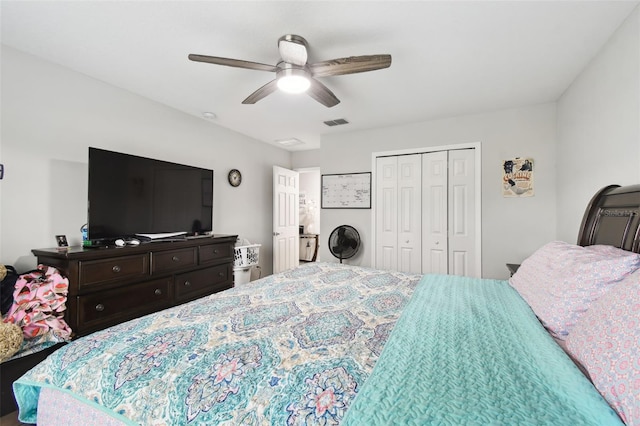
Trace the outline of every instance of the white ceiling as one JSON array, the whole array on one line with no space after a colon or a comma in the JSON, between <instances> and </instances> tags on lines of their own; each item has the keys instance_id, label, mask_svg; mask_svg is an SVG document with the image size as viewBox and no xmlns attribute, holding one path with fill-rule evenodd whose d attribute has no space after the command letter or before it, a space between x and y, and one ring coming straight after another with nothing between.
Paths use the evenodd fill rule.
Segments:
<instances>
[{"instance_id":1,"label":"white ceiling","mask_svg":"<svg viewBox=\"0 0 640 426\"><path fill-rule=\"evenodd\" d=\"M322 134L380 127L444 117L555 101L637 5L638 1L470 1L257 1L1 1L2 43L199 117L206 110L218 115L212 122L268 143L296 137L305 143L290 150L319 148ZM187 59L189 52L273 64L279 61L277 39L284 34L299 34L309 42L309 63L348 56L388 53L393 57L390 69L320 79L342 102L333 108L324 107L306 95L288 95L277 92L253 105L243 105L240 101L274 77L273 73L192 62ZM329 128L322 121L345 117L351 124Z\"/></svg>"}]
</instances>

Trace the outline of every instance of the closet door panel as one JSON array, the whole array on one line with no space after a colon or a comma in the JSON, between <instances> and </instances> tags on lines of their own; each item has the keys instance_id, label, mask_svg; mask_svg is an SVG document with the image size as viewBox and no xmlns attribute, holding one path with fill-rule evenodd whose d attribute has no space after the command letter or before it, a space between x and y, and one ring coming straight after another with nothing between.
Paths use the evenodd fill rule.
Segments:
<instances>
[{"instance_id":1,"label":"closet door panel","mask_svg":"<svg viewBox=\"0 0 640 426\"><path fill-rule=\"evenodd\" d=\"M450 257L449 270L450 274L476 276L475 255L475 175L475 152L471 148L463 150L453 150L449 152L449 241Z\"/></svg>"},{"instance_id":2,"label":"closet door panel","mask_svg":"<svg viewBox=\"0 0 640 426\"><path fill-rule=\"evenodd\" d=\"M398 156L398 193L399 197L398 204L398 248L399 252L398 261L398 270L404 272L421 273L421 238L422 220L421 189L422 163L421 154Z\"/></svg>"},{"instance_id":3,"label":"closet door panel","mask_svg":"<svg viewBox=\"0 0 640 426\"><path fill-rule=\"evenodd\" d=\"M427 153L422 155L422 220L423 224L422 243L422 273L439 273L444 274L448 273L448 241L447 230L448 212L448 155L446 151Z\"/></svg>"},{"instance_id":4,"label":"closet door panel","mask_svg":"<svg viewBox=\"0 0 640 426\"><path fill-rule=\"evenodd\" d=\"M376 267L380 269L391 270L396 270L398 265L397 261L398 255L397 247L398 217L397 174L397 157L381 157L376 159L376 249Z\"/></svg>"},{"instance_id":5,"label":"closet door panel","mask_svg":"<svg viewBox=\"0 0 640 426\"><path fill-rule=\"evenodd\" d=\"M451 255L452 263L452 269L449 273L453 275L466 276L470 276L469 261L471 258L468 252L464 251L452 251Z\"/></svg>"},{"instance_id":6,"label":"closet door panel","mask_svg":"<svg viewBox=\"0 0 640 426\"><path fill-rule=\"evenodd\" d=\"M395 247L384 246L379 248L378 255L377 268L385 270L394 270L396 269L395 265L397 264L397 252Z\"/></svg>"},{"instance_id":7,"label":"closet door panel","mask_svg":"<svg viewBox=\"0 0 640 426\"><path fill-rule=\"evenodd\" d=\"M469 194L467 193L468 187L464 185L453 185L451 190L452 194L451 195L452 201L451 205L452 209L450 217L451 217L451 222L450 227L452 236L461 237L465 237L469 234L468 214L467 216Z\"/></svg>"}]
</instances>

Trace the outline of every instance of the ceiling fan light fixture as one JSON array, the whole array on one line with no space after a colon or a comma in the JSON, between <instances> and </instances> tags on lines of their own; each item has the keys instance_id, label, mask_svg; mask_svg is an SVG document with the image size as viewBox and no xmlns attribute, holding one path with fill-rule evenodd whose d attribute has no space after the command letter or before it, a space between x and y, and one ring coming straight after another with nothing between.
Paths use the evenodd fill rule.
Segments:
<instances>
[{"instance_id":1,"label":"ceiling fan light fixture","mask_svg":"<svg viewBox=\"0 0 640 426\"><path fill-rule=\"evenodd\" d=\"M302 93L309 89L311 83L307 73L301 69L290 68L281 70L278 74L277 85L279 89L287 93L296 94Z\"/></svg>"},{"instance_id":2,"label":"ceiling fan light fixture","mask_svg":"<svg viewBox=\"0 0 640 426\"><path fill-rule=\"evenodd\" d=\"M275 72L276 77L256 90L243 100L241 104L254 104L279 89L289 93L302 93L306 91L311 98L328 108L338 105L340 101L330 89L316 78L321 77L326 77L365 72L388 68L391 64L391 55L387 54L353 56L338 58L312 63L308 63L308 44L303 37L292 34L286 34L278 39L278 48L281 60L275 65L271 65L243 60L196 54L189 54L188 59L192 61L262 71Z\"/></svg>"}]
</instances>

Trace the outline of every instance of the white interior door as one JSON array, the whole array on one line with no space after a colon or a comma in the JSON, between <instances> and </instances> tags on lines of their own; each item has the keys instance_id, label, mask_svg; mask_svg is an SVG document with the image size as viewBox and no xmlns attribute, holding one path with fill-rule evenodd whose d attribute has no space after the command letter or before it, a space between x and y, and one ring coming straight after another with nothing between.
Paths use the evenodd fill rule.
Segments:
<instances>
[{"instance_id":1,"label":"white interior door","mask_svg":"<svg viewBox=\"0 0 640 426\"><path fill-rule=\"evenodd\" d=\"M391 157L380 157L376 159L376 247L376 267L380 269L389 270L396 270L398 258L397 244L398 238L397 234L398 224L397 216L398 212L397 179L397 166L398 160L396 156Z\"/></svg>"},{"instance_id":2,"label":"white interior door","mask_svg":"<svg viewBox=\"0 0 640 426\"><path fill-rule=\"evenodd\" d=\"M421 269L421 172L421 159L420 154L403 156L381 157L376 160L376 266L381 269L420 273Z\"/></svg>"},{"instance_id":3,"label":"white interior door","mask_svg":"<svg viewBox=\"0 0 640 426\"><path fill-rule=\"evenodd\" d=\"M422 167L420 154L413 155L398 156L398 177L397 181L398 189L398 270L402 272L421 273L421 225L422 219L421 214L422 210L421 199L421 171Z\"/></svg>"},{"instance_id":4,"label":"white interior door","mask_svg":"<svg viewBox=\"0 0 640 426\"><path fill-rule=\"evenodd\" d=\"M299 190L299 175L296 171L274 166L273 173L273 274L296 267L299 263L299 208L298 204Z\"/></svg>"},{"instance_id":5,"label":"white interior door","mask_svg":"<svg viewBox=\"0 0 640 426\"><path fill-rule=\"evenodd\" d=\"M423 222L422 245L422 273L429 273L446 274L448 270L448 224L448 150L423 154L422 159L423 170L422 175L422 215Z\"/></svg>"},{"instance_id":6,"label":"white interior door","mask_svg":"<svg viewBox=\"0 0 640 426\"><path fill-rule=\"evenodd\" d=\"M479 265L476 265L476 240L475 213L476 209L475 162L475 151L471 149L449 150L449 273L456 275L479 276Z\"/></svg>"}]
</instances>

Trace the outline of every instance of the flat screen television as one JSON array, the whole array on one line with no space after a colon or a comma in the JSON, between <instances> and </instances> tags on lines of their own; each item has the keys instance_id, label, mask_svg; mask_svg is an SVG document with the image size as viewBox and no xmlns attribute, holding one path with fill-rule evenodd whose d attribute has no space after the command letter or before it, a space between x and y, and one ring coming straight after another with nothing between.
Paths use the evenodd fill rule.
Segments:
<instances>
[{"instance_id":1,"label":"flat screen television","mask_svg":"<svg viewBox=\"0 0 640 426\"><path fill-rule=\"evenodd\" d=\"M138 234L155 234L184 232L188 235L202 235L212 231L213 183L213 170L89 147L88 198L88 238L94 243L122 238L132 237Z\"/></svg>"}]
</instances>

